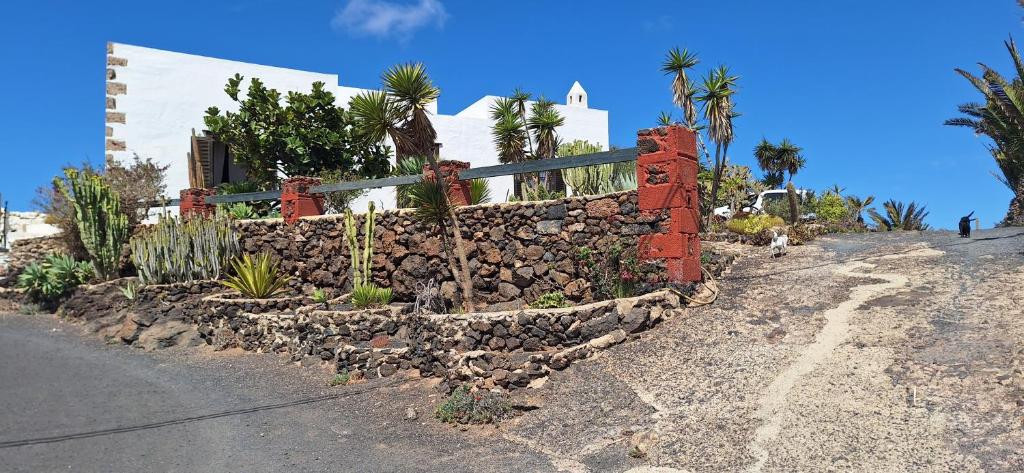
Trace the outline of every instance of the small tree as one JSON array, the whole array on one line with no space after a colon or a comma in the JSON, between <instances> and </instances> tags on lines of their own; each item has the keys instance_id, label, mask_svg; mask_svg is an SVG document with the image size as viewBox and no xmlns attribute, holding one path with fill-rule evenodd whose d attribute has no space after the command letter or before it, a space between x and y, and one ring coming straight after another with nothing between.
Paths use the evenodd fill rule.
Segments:
<instances>
[{"instance_id":1,"label":"small tree","mask_svg":"<svg viewBox=\"0 0 1024 473\"><path fill-rule=\"evenodd\" d=\"M363 139L353 128L353 118L346 110L335 105L335 96L324 88L324 82L313 82L311 93L289 92L283 97L277 90L268 88L257 78L251 78L246 97L240 98L243 76L237 74L229 79L224 90L230 98L238 104L239 112L223 112L215 106L209 108L204 119L206 125L217 139L229 145L235 161L245 167L249 178L265 188L275 187L279 179L279 173L288 176L316 176L327 171L338 171L346 175L369 178L386 176L390 170L389 149L378 142Z\"/></svg>"}]
</instances>

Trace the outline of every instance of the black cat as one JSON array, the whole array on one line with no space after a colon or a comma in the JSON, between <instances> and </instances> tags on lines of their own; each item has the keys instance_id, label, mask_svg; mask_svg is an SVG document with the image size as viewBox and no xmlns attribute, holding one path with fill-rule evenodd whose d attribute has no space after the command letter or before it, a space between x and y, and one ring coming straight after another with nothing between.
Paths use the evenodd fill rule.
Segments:
<instances>
[{"instance_id":1,"label":"black cat","mask_svg":"<svg viewBox=\"0 0 1024 473\"><path fill-rule=\"evenodd\" d=\"M974 211L966 216L962 217L959 222L959 231L960 237L965 238L969 238L971 231L970 225Z\"/></svg>"}]
</instances>

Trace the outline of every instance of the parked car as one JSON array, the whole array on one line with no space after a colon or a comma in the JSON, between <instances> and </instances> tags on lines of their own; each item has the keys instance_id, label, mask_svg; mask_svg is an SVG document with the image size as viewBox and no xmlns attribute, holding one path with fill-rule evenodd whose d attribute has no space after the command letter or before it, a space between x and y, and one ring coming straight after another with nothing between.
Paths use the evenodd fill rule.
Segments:
<instances>
[{"instance_id":1,"label":"parked car","mask_svg":"<svg viewBox=\"0 0 1024 473\"><path fill-rule=\"evenodd\" d=\"M773 202L782 202L788 205L788 192L784 189L776 189L762 192L758 194L751 194L747 196L746 203L739 208L739 211L748 213L757 214L762 213L767 205ZM732 211L729 206L722 206L714 209L714 214L726 220L732 216ZM797 193L802 202L810 196L810 191L803 189L798 189ZM816 216L812 213L801 214L801 219L806 220L814 220Z\"/></svg>"}]
</instances>

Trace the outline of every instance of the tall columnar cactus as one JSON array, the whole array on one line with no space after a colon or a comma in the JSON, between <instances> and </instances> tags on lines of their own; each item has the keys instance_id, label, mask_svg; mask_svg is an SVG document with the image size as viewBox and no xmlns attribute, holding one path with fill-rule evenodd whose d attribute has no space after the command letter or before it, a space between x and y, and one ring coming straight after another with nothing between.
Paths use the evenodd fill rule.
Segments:
<instances>
[{"instance_id":1,"label":"tall columnar cactus","mask_svg":"<svg viewBox=\"0 0 1024 473\"><path fill-rule=\"evenodd\" d=\"M796 190L791 181L786 186L787 191L790 215L790 222L788 223L794 224L798 223L799 219L798 204L798 198Z\"/></svg>"},{"instance_id":2,"label":"tall columnar cactus","mask_svg":"<svg viewBox=\"0 0 1024 473\"><path fill-rule=\"evenodd\" d=\"M81 239L88 253L97 277L104 280L116 277L123 245L127 242L130 232L127 216L121 210L119 196L98 175L80 172L71 168L64 170L67 183L59 178L54 178L54 184L74 206L76 222Z\"/></svg>"},{"instance_id":3,"label":"tall columnar cactus","mask_svg":"<svg viewBox=\"0 0 1024 473\"><path fill-rule=\"evenodd\" d=\"M132 258L143 284L156 284L202 280L217 279L239 251L240 245L229 218L222 216L212 217L194 216L185 220L172 217L161 218L157 224L141 232L131 239Z\"/></svg>"},{"instance_id":4,"label":"tall columnar cactus","mask_svg":"<svg viewBox=\"0 0 1024 473\"><path fill-rule=\"evenodd\" d=\"M349 250L353 274L353 288L370 285L372 272L373 240L375 225L375 205L370 201L366 217L362 250L359 249L355 219L350 209L346 209L344 219L346 239L346 244Z\"/></svg>"}]
</instances>

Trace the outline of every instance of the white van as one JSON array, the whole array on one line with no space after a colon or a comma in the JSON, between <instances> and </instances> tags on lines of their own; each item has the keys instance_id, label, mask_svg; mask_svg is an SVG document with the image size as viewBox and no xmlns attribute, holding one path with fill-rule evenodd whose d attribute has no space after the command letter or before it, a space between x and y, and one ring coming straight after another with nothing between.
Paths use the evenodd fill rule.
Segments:
<instances>
[{"instance_id":1,"label":"white van","mask_svg":"<svg viewBox=\"0 0 1024 473\"><path fill-rule=\"evenodd\" d=\"M788 207L788 193L786 189L776 189L748 195L746 202L739 210L743 212L757 214L761 213L767 204L771 202L779 201L785 203ZM722 206L714 209L714 215L727 219L732 216L732 212L729 206ZM809 193L806 189L800 189L796 191L802 202L806 199ZM801 217L805 219L813 219L816 217L812 212Z\"/></svg>"}]
</instances>

